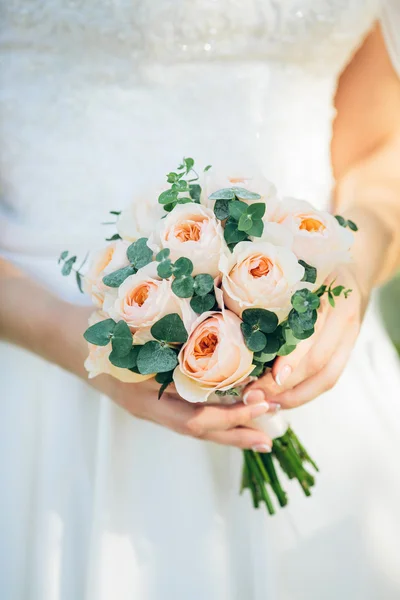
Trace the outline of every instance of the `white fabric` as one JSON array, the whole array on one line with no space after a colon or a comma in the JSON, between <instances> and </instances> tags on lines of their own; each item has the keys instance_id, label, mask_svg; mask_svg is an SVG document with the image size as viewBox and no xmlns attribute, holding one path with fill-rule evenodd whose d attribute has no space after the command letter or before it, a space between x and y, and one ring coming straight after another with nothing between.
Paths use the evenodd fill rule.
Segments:
<instances>
[{"instance_id":1,"label":"white fabric","mask_svg":"<svg viewBox=\"0 0 400 600\"><path fill-rule=\"evenodd\" d=\"M31 355L4 344L0 346L1 391L0 416L0 596L6 600L298 600L394 600L400 593L400 494L397 462L400 425L398 361L372 307L345 373L335 390L292 414L292 424L322 468L314 496L309 500L290 482L291 505L272 519L252 508L248 495L239 496L241 452L178 436L168 430L135 419L73 377ZM303 197L321 206L328 206L332 185L330 147L333 100L337 77L381 10L377 0L232 0L70 0L0 0L0 151L1 193L0 242L3 253L64 298L82 302L72 283L58 275L55 258L62 249L83 250L104 240L107 212L154 190L156 176L172 169L184 155L193 155L201 166L212 163L222 169L236 164L241 171L258 171L275 182L283 194Z\"/></svg>"},{"instance_id":2,"label":"white fabric","mask_svg":"<svg viewBox=\"0 0 400 600\"><path fill-rule=\"evenodd\" d=\"M400 2L397 0L382 0L382 11L381 18L382 28L387 48L393 64L393 65L400 76Z\"/></svg>"}]
</instances>

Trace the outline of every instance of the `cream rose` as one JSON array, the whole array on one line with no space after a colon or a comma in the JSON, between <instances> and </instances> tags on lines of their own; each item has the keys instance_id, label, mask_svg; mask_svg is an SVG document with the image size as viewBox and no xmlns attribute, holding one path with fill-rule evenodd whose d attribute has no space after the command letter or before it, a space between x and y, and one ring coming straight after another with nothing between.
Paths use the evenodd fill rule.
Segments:
<instances>
[{"instance_id":1,"label":"cream rose","mask_svg":"<svg viewBox=\"0 0 400 600\"><path fill-rule=\"evenodd\" d=\"M253 202L264 202L268 206L276 203L277 197L277 191L275 185L260 175L250 176L238 175L222 176L215 172L211 169L206 175L205 180L205 201L210 209L214 207L214 201L209 201L208 198L211 194L221 189L228 188L241 188L260 195L260 199L249 200L245 198L240 198L240 191L237 192L237 196L245 202L249 204Z\"/></svg>"},{"instance_id":2,"label":"cream rose","mask_svg":"<svg viewBox=\"0 0 400 600\"><path fill-rule=\"evenodd\" d=\"M104 311L116 321L123 319L135 333L134 338L134 343L144 343L152 338L150 331L151 326L165 315L176 312L182 319L188 332L197 316L191 308L189 300L177 297L171 290L171 281L159 278L157 274L157 263L153 262L139 270L136 274L129 276L121 285L116 294L111 292L106 295L104 302Z\"/></svg>"},{"instance_id":3,"label":"cream rose","mask_svg":"<svg viewBox=\"0 0 400 600\"><path fill-rule=\"evenodd\" d=\"M193 203L179 204L161 222L159 233L159 242L161 247L170 249L170 257L173 262L183 256L189 258L194 266L193 275L207 273L215 278L219 275L218 265L221 252L228 252L223 236L223 231L220 223L211 210L199 204Z\"/></svg>"},{"instance_id":4,"label":"cream rose","mask_svg":"<svg viewBox=\"0 0 400 600\"><path fill-rule=\"evenodd\" d=\"M188 340L181 349L179 356L179 364L175 369L173 377L177 391L182 398L190 402L206 402L209 396L217 390L227 390L244 381L254 369L253 361L253 354L245 345L240 327L241 321L238 317L229 311L224 311L223 313L215 312L206 313L197 319Z\"/></svg>"},{"instance_id":5,"label":"cream rose","mask_svg":"<svg viewBox=\"0 0 400 600\"><path fill-rule=\"evenodd\" d=\"M143 198L139 198L127 208L121 212L117 222L117 230L122 239L132 242L142 237L149 238L154 230L154 223L163 217L164 212L163 208L157 201L160 191Z\"/></svg>"},{"instance_id":6,"label":"cream rose","mask_svg":"<svg viewBox=\"0 0 400 600\"><path fill-rule=\"evenodd\" d=\"M251 308L262 308L275 312L281 322L286 318L291 309L291 296L299 286L304 287L300 282L304 275L304 269L293 252L287 248L274 245L268 242L242 242L237 244L231 256L221 256L220 269L223 275L222 280L222 287L225 305L240 317L244 309Z\"/></svg>"},{"instance_id":7,"label":"cream rose","mask_svg":"<svg viewBox=\"0 0 400 600\"><path fill-rule=\"evenodd\" d=\"M105 286L102 280L104 276L113 272L129 264L126 252L129 246L128 242L119 240L111 243L96 254L93 259L90 267L84 278L83 284L83 288L86 293L91 296L93 303L99 307L102 307L105 294L109 288Z\"/></svg>"},{"instance_id":8,"label":"cream rose","mask_svg":"<svg viewBox=\"0 0 400 600\"><path fill-rule=\"evenodd\" d=\"M317 284L322 283L325 279L338 265L349 262L351 258L350 250L354 240L352 232L340 226L335 217L325 211L317 210L308 202L291 198L284 198L275 212L270 218L291 232L293 239L292 249L296 256L317 269Z\"/></svg>"},{"instance_id":9,"label":"cream rose","mask_svg":"<svg viewBox=\"0 0 400 600\"><path fill-rule=\"evenodd\" d=\"M88 377L91 379L101 374L108 374L125 383L138 383L149 379L154 375L143 375L137 374L127 369L117 367L112 364L108 359L112 349L111 343L106 346L97 346L92 344L88 344L89 350L89 355L85 361L84 365L89 374ZM89 325L93 325L107 318L107 314L96 312L92 314L89 320Z\"/></svg>"}]
</instances>

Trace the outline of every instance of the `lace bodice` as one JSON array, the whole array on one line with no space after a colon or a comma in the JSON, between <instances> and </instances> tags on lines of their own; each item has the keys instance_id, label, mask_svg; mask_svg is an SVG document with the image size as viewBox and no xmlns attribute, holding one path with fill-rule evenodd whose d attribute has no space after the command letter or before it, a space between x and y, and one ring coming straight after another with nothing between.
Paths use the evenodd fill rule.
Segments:
<instances>
[{"instance_id":1,"label":"lace bodice","mask_svg":"<svg viewBox=\"0 0 400 600\"><path fill-rule=\"evenodd\" d=\"M329 153L334 92L338 75L371 26L379 11L377 0L1 0L0 31L0 172L1 178L0 245L5 251L53 256L61 248L71 246L90 247L94 240L104 239L105 230L94 225L105 219L108 209L117 209L154 188L154 179L173 168L183 154L192 155L201 163L262 173L277 184L282 193L305 197L320 204L328 203L332 184Z\"/></svg>"}]
</instances>

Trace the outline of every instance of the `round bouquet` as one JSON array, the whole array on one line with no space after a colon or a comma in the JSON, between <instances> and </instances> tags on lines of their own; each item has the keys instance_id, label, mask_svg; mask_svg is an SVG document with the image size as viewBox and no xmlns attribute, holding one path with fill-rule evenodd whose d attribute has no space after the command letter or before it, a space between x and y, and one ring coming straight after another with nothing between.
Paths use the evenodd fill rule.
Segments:
<instances>
[{"instance_id":1,"label":"round bouquet","mask_svg":"<svg viewBox=\"0 0 400 600\"><path fill-rule=\"evenodd\" d=\"M123 212L111 211L117 218L117 233L109 239L109 244L94 259L88 272L75 271L79 286L91 296L98 309L84 335L91 350L86 363L90 378L104 372L132 384L153 377L160 385L159 398L170 384L185 401L196 403L239 402L245 385L270 369L276 357L290 354L302 340L313 336L322 295L326 295L333 308L337 296L351 292L325 279L339 264L349 261L355 223L319 210L307 202L290 198L279 199L273 184L245 178L229 178L221 185L213 184L207 166L202 187L191 158L186 158L176 170L167 175L167 187L146 205L135 203ZM281 507L287 503L287 496L280 482L279 470L299 482L307 496L315 481L309 467L318 469L281 413L261 417L258 424L274 439L271 454L244 450L242 489L249 488L256 508L262 501L273 514L272 491ZM74 268L76 257L62 252L63 274L68 275Z\"/></svg>"}]
</instances>

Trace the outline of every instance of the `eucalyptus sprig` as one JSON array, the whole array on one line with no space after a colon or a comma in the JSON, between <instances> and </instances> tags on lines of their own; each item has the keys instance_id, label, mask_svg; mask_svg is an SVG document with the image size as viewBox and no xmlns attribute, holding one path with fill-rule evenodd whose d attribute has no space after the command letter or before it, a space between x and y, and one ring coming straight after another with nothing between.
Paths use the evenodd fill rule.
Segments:
<instances>
[{"instance_id":1,"label":"eucalyptus sprig","mask_svg":"<svg viewBox=\"0 0 400 600\"><path fill-rule=\"evenodd\" d=\"M69 251L65 249L60 255L58 260L58 264L62 263L61 274L64 276L69 276L73 271L75 274L75 278L80 292L84 293L82 285L84 274L83 276L82 270L88 258L88 253L85 257L83 261L80 265L78 269L75 268L75 264L77 260L77 256L76 255L69 257Z\"/></svg>"},{"instance_id":2,"label":"eucalyptus sprig","mask_svg":"<svg viewBox=\"0 0 400 600\"><path fill-rule=\"evenodd\" d=\"M118 218L114 221L106 222L101 223L104 225L116 225L116 224L121 213L121 211L117 211L113 210L108 213ZM108 241L114 241L122 239L120 235L116 233L111 236L107 238L105 238L107 242Z\"/></svg>"},{"instance_id":3,"label":"eucalyptus sprig","mask_svg":"<svg viewBox=\"0 0 400 600\"><path fill-rule=\"evenodd\" d=\"M191 158L184 158L182 162L176 170L167 174L167 182L171 184L170 188L162 192L158 198L158 202L163 205L165 211L170 212L178 204L183 204L191 202L200 203L202 188L198 182L199 176L194 168L194 160ZM204 171L208 171L212 165L207 165ZM190 173L195 176L190 177Z\"/></svg>"},{"instance_id":4,"label":"eucalyptus sprig","mask_svg":"<svg viewBox=\"0 0 400 600\"><path fill-rule=\"evenodd\" d=\"M124 282L126 278L135 273L141 268L150 263L153 259L153 251L147 246L148 238L140 238L131 244L127 249L127 257L129 261L129 265L121 268L103 277L103 282L107 287L117 288Z\"/></svg>"},{"instance_id":5,"label":"eucalyptus sprig","mask_svg":"<svg viewBox=\"0 0 400 600\"><path fill-rule=\"evenodd\" d=\"M231 251L238 242L249 240L249 237L261 237L264 229L263 217L265 213L266 207L264 202L253 202L262 198L260 195L240 187L232 186L233 187L220 189L209 196L209 200L215 200L214 213L218 220L225 222L224 231L224 237ZM253 201L252 204L247 204L246 200Z\"/></svg>"},{"instance_id":6,"label":"eucalyptus sprig","mask_svg":"<svg viewBox=\"0 0 400 600\"><path fill-rule=\"evenodd\" d=\"M342 293L346 300L352 291L352 289L346 289L345 286L341 285L333 287L336 281L336 279L331 282L331 285L323 285L318 288L315 293L320 297L321 297L326 293L328 297L329 304L333 307L335 307L335 298L339 297Z\"/></svg>"},{"instance_id":7,"label":"eucalyptus sprig","mask_svg":"<svg viewBox=\"0 0 400 600\"><path fill-rule=\"evenodd\" d=\"M335 215L335 218L341 226L345 228L347 227L353 231L353 232L357 232L358 228L356 224L351 220L347 220L343 217L340 215Z\"/></svg>"}]
</instances>

